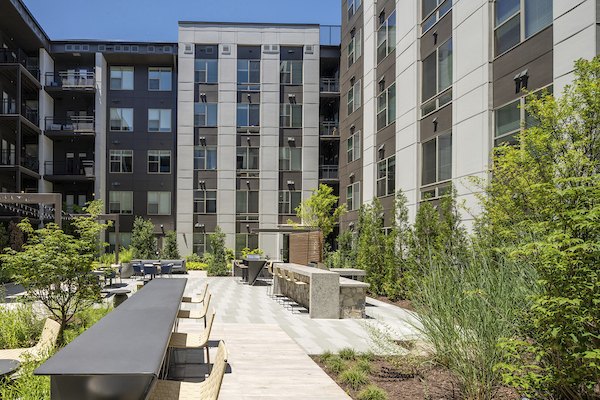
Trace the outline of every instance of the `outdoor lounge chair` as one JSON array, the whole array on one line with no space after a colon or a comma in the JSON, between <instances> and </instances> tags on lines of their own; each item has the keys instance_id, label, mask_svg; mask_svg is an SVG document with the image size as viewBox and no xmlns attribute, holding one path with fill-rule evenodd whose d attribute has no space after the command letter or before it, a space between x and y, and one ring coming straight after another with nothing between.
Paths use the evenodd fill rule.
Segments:
<instances>
[{"instance_id":1,"label":"outdoor lounge chair","mask_svg":"<svg viewBox=\"0 0 600 400\"><path fill-rule=\"evenodd\" d=\"M60 324L52 319L48 318L46 320L39 340L35 346L28 348L6 349L0 350L0 359L15 359L24 362L28 360L39 360L47 356L56 343L60 329Z\"/></svg>"},{"instance_id":2,"label":"outdoor lounge chair","mask_svg":"<svg viewBox=\"0 0 600 400\"><path fill-rule=\"evenodd\" d=\"M208 291L208 283L205 282L203 286L203 291L194 296L183 296L182 298L182 302L187 303L195 303L199 304L204 302L209 292Z\"/></svg>"},{"instance_id":3,"label":"outdoor lounge chair","mask_svg":"<svg viewBox=\"0 0 600 400\"><path fill-rule=\"evenodd\" d=\"M204 307L200 310L179 310L177 318L190 319L203 319L205 327L206 329L207 322L206 317L208 313L208 308L210 303L211 295L209 292L204 303L203 301Z\"/></svg>"},{"instance_id":4,"label":"outdoor lounge chair","mask_svg":"<svg viewBox=\"0 0 600 400\"><path fill-rule=\"evenodd\" d=\"M228 356L226 347L224 342L220 341L219 343L215 362L208 377L203 382L191 382L167 380L158 380L152 392L151 392L148 400L218 400L220 389L226 369Z\"/></svg>"},{"instance_id":5,"label":"outdoor lounge chair","mask_svg":"<svg viewBox=\"0 0 600 400\"><path fill-rule=\"evenodd\" d=\"M215 315L215 311L213 309L207 318L207 324L204 330L201 334L186 333L172 332L169 343L169 347L175 349L197 349L206 348L206 362L209 363L209 358L208 343Z\"/></svg>"}]
</instances>

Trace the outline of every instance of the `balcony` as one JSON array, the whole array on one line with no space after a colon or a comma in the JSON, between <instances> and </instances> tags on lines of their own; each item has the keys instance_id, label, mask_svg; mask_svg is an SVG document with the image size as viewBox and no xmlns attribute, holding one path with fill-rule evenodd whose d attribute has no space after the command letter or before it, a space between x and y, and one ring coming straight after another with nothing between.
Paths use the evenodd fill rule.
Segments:
<instances>
[{"instance_id":1,"label":"balcony","mask_svg":"<svg viewBox=\"0 0 600 400\"><path fill-rule=\"evenodd\" d=\"M22 50L18 49L10 49L0 48L0 64L21 64L35 79L39 81L39 65L38 58L32 57L27 56Z\"/></svg>"},{"instance_id":2,"label":"balcony","mask_svg":"<svg viewBox=\"0 0 600 400\"><path fill-rule=\"evenodd\" d=\"M339 80L335 78L321 78L320 81L320 92L323 93L338 94L340 93Z\"/></svg>"},{"instance_id":3,"label":"balcony","mask_svg":"<svg viewBox=\"0 0 600 400\"><path fill-rule=\"evenodd\" d=\"M34 156L23 155L21 158L21 166L27 169L36 173L39 173L39 161L38 157Z\"/></svg>"},{"instance_id":4,"label":"balcony","mask_svg":"<svg viewBox=\"0 0 600 400\"><path fill-rule=\"evenodd\" d=\"M95 91L95 73L90 71L84 70L79 71L72 70L68 71L63 71L51 73L46 73L44 83L46 90L51 92L55 89L81 91Z\"/></svg>"},{"instance_id":5,"label":"balcony","mask_svg":"<svg viewBox=\"0 0 600 400\"><path fill-rule=\"evenodd\" d=\"M78 162L74 160L68 160L66 161L46 161L44 164L44 178L49 181L53 182L66 181L93 181L95 177L94 168L94 160L81 160Z\"/></svg>"},{"instance_id":6,"label":"balcony","mask_svg":"<svg viewBox=\"0 0 600 400\"><path fill-rule=\"evenodd\" d=\"M44 127L46 136L51 137L80 136L95 136L95 120L94 116L73 116L71 117L46 117Z\"/></svg>"},{"instance_id":7,"label":"balcony","mask_svg":"<svg viewBox=\"0 0 600 400\"><path fill-rule=\"evenodd\" d=\"M320 124L320 135L321 137L330 138L339 138L339 122L337 121L321 121Z\"/></svg>"},{"instance_id":8,"label":"balcony","mask_svg":"<svg viewBox=\"0 0 600 400\"><path fill-rule=\"evenodd\" d=\"M25 118L30 124L26 124L31 128L28 129L36 131L38 129L39 119L39 114L37 109L31 108L25 105L21 106L21 116ZM5 99L0 102L0 116L14 117L19 115L17 111L17 105L15 99Z\"/></svg>"},{"instance_id":9,"label":"balcony","mask_svg":"<svg viewBox=\"0 0 600 400\"><path fill-rule=\"evenodd\" d=\"M319 179L322 180L338 180L338 166L336 165L322 165L320 166L319 167Z\"/></svg>"}]
</instances>

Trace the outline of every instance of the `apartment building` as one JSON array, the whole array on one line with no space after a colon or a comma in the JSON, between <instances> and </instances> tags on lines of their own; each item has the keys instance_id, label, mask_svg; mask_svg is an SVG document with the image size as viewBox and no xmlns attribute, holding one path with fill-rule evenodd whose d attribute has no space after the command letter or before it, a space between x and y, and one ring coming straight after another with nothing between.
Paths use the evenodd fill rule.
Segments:
<instances>
[{"instance_id":1,"label":"apartment building","mask_svg":"<svg viewBox=\"0 0 600 400\"><path fill-rule=\"evenodd\" d=\"M459 202L464 205L463 219L469 224L478 212L477 188L468 177L486 177L493 147L507 142L511 144L528 116L520 107L525 101L523 89L533 92L544 89L558 93L572 79L573 63L578 58L592 58L598 53L597 10L598 2L594 0L423 0L410 2L391 0L343 0L342 5L340 167L340 197L351 211L342 218L341 229L351 229L358 216L356 211L361 204L379 198L385 210L385 225L390 226L394 192L400 189L407 195L410 214L413 219L420 202L433 200L446 193L452 185L456 188Z\"/></svg>"}]
</instances>

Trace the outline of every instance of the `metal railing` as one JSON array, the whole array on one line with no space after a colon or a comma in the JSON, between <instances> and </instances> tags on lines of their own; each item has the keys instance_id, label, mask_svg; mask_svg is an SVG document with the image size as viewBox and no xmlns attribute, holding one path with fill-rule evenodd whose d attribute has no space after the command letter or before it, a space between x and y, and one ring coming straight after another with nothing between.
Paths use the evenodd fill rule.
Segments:
<instances>
[{"instance_id":1,"label":"metal railing","mask_svg":"<svg viewBox=\"0 0 600 400\"><path fill-rule=\"evenodd\" d=\"M22 115L36 126L39 124L39 113L37 109L33 109L27 106L23 106L25 107L22 107Z\"/></svg>"},{"instance_id":2,"label":"metal railing","mask_svg":"<svg viewBox=\"0 0 600 400\"><path fill-rule=\"evenodd\" d=\"M16 162L16 154L14 149L12 150L6 150L4 149L0 151L0 165L5 166L14 166Z\"/></svg>"},{"instance_id":3,"label":"metal railing","mask_svg":"<svg viewBox=\"0 0 600 400\"><path fill-rule=\"evenodd\" d=\"M37 172L39 171L39 160L37 156L22 155L21 160L21 166L22 166L32 171Z\"/></svg>"},{"instance_id":4,"label":"metal railing","mask_svg":"<svg viewBox=\"0 0 600 400\"><path fill-rule=\"evenodd\" d=\"M0 114L15 114L17 113L16 108L16 100L12 99L2 99L0 105Z\"/></svg>"},{"instance_id":5,"label":"metal railing","mask_svg":"<svg viewBox=\"0 0 600 400\"><path fill-rule=\"evenodd\" d=\"M94 116L74 116L70 117L45 117L45 131L51 131L72 132L79 133L93 133L95 130L94 122L95 122Z\"/></svg>"},{"instance_id":6,"label":"metal railing","mask_svg":"<svg viewBox=\"0 0 600 400\"><path fill-rule=\"evenodd\" d=\"M8 114L13 115L17 114L17 105L15 100L11 99L5 99L0 102L0 114ZM39 114L38 110L29 107L25 105L22 105L21 110L21 115L27 119L34 124L38 126L39 120Z\"/></svg>"},{"instance_id":7,"label":"metal railing","mask_svg":"<svg viewBox=\"0 0 600 400\"><path fill-rule=\"evenodd\" d=\"M339 122L337 121L321 121L320 124L320 135L323 136L331 136L335 137L339 136Z\"/></svg>"},{"instance_id":8,"label":"metal railing","mask_svg":"<svg viewBox=\"0 0 600 400\"><path fill-rule=\"evenodd\" d=\"M48 87L59 87L67 89L93 89L95 86L95 73L91 71L63 71L46 73L44 85Z\"/></svg>"},{"instance_id":9,"label":"metal railing","mask_svg":"<svg viewBox=\"0 0 600 400\"><path fill-rule=\"evenodd\" d=\"M319 179L323 179L332 180L338 179L338 166L336 165L323 165L319 166Z\"/></svg>"},{"instance_id":10,"label":"metal railing","mask_svg":"<svg viewBox=\"0 0 600 400\"><path fill-rule=\"evenodd\" d=\"M68 175L92 177L94 176L94 160L82 160L78 161L72 160L67 161L46 161L44 164L44 175Z\"/></svg>"},{"instance_id":11,"label":"metal railing","mask_svg":"<svg viewBox=\"0 0 600 400\"><path fill-rule=\"evenodd\" d=\"M0 51L0 64L20 64L24 66L36 79L39 79L39 62L37 57L31 57L27 56L25 52L20 49L8 49L2 48Z\"/></svg>"},{"instance_id":12,"label":"metal railing","mask_svg":"<svg viewBox=\"0 0 600 400\"><path fill-rule=\"evenodd\" d=\"M329 93L339 93L340 91L339 84L339 80L335 78L321 78L320 81L320 92Z\"/></svg>"}]
</instances>

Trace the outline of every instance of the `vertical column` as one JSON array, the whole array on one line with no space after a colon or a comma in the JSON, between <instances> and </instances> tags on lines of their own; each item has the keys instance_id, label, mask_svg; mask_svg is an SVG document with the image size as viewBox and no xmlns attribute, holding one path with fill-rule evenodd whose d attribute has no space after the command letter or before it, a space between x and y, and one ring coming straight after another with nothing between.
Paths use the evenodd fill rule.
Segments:
<instances>
[{"instance_id":1,"label":"vertical column","mask_svg":"<svg viewBox=\"0 0 600 400\"><path fill-rule=\"evenodd\" d=\"M42 88L39 93L39 110L40 126L43 132L45 128L45 121L46 117L52 117L54 110L54 102L51 96ZM53 160L53 141L43 134L41 134L39 142L39 154L40 174L45 174L44 170L45 162ZM54 73L54 61L45 49L41 48L39 52L39 62L41 83L43 88L46 73ZM42 193L47 193L52 192L52 184L42 178L39 182L38 192Z\"/></svg>"},{"instance_id":2,"label":"vertical column","mask_svg":"<svg viewBox=\"0 0 600 400\"><path fill-rule=\"evenodd\" d=\"M319 90L320 62L319 30L307 30L305 33L305 50L307 45L312 46L313 50L312 54L304 52L303 66L304 70L303 91L303 111L302 166L302 196L303 200L310 197L312 190L318 187L319 169Z\"/></svg>"},{"instance_id":3,"label":"vertical column","mask_svg":"<svg viewBox=\"0 0 600 400\"><path fill-rule=\"evenodd\" d=\"M108 78L107 64L103 54L99 52L95 54L95 78L96 82L95 107L95 182L94 190L95 192L95 199L100 199L104 201L106 211L108 211L107 190L106 186L107 164L106 160L107 156L107 113L108 109L107 98L107 76Z\"/></svg>"},{"instance_id":4,"label":"vertical column","mask_svg":"<svg viewBox=\"0 0 600 400\"><path fill-rule=\"evenodd\" d=\"M362 198L362 202L371 202L375 195L375 185L376 163L375 155L376 151L376 93L377 89L376 84L376 62L377 24L376 7L375 0L367 0L363 2L364 39L363 60L364 73L362 78L363 114L363 155L362 159L363 167ZM356 77L357 80L361 77Z\"/></svg>"}]
</instances>

